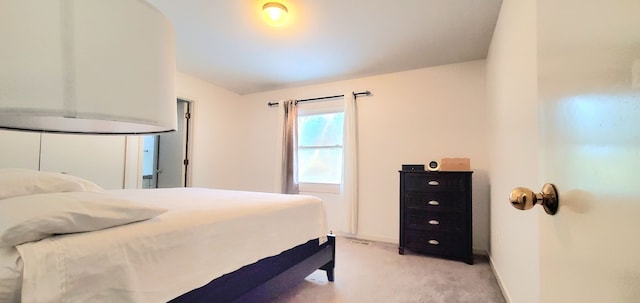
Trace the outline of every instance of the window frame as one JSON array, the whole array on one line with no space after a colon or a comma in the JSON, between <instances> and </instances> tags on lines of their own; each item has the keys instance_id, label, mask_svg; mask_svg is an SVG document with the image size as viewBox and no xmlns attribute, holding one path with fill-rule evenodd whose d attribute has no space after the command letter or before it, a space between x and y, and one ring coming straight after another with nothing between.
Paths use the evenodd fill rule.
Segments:
<instances>
[{"instance_id":1,"label":"window frame","mask_svg":"<svg viewBox=\"0 0 640 303\"><path fill-rule=\"evenodd\" d=\"M319 193L333 193L338 194L342 192L342 186L344 175L344 163L340 169L341 179L339 183L318 183L302 182L298 181L299 190L300 192ZM298 117L338 113L344 113L344 109L343 106L333 105L334 106L329 106L310 108L306 108L300 107L298 110ZM344 160L344 137L341 145L316 147L317 148L335 148L339 147L342 151L343 162ZM301 148L298 144L298 150Z\"/></svg>"}]
</instances>

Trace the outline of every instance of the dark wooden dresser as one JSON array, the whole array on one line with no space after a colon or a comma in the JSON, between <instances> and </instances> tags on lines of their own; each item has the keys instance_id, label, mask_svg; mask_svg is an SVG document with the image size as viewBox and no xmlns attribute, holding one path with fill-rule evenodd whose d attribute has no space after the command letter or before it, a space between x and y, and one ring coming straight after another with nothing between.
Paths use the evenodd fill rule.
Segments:
<instances>
[{"instance_id":1,"label":"dark wooden dresser","mask_svg":"<svg viewBox=\"0 0 640 303\"><path fill-rule=\"evenodd\" d=\"M472 243L472 171L453 172L449 171L400 171L400 233L399 254L404 254L405 250L462 261L469 264L473 264Z\"/></svg>"}]
</instances>

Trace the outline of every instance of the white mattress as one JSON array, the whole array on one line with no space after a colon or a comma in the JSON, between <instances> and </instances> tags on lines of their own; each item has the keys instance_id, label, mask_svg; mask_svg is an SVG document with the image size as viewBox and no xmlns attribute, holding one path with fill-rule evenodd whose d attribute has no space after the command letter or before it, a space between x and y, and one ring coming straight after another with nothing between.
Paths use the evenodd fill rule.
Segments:
<instances>
[{"instance_id":1,"label":"white mattress","mask_svg":"<svg viewBox=\"0 0 640 303\"><path fill-rule=\"evenodd\" d=\"M323 238L327 233L324 207L320 199L310 196L231 191L195 188L107 191L134 201L166 208L168 212L149 220L92 232L57 236L16 246L24 264L22 290L22 302L165 302L183 293L206 284L217 277L268 256L274 255L315 238ZM7 253L9 261L0 261L0 265L15 261L15 254Z\"/></svg>"}]
</instances>

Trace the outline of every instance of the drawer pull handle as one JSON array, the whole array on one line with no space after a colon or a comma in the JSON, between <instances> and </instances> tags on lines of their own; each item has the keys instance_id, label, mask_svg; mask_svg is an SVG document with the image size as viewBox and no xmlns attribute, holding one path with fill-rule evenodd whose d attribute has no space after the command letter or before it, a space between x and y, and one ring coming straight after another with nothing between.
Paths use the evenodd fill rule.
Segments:
<instances>
[{"instance_id":1,"label":"drawer pull handle","mask_svg":"<svg viewBox=\"0 0 640 303\"><path fill-rule=\"evenodd\" d=\"M428 244L433 245L439 245L439 241L435 240L430 240L429 239Z\"/></svg>"},{"instance_id":2,"label":"drawer pull handle","mask_svg":"<svg viewBox=\"0 0 640 303\"><path fill-rule=\"evenodd\" d=\"M439 184L439 182L434 180L432 180L428 182L428 185L433 186L438 186Z\"/></svg>"},{"instance_id":3,"label":"drawer pull handle","mask_svg":"<svg viewBox=\"0 0 640 303\"><path fill-rule=\"evenodd\" d=\"M438 206L439 204L439 202L435 200L432 200L428 202L428 204L434 206Z\"/></svg>"},{"instance_id":4,"label":"drawer pull handle","mask_svg":"<svg viewBox=\"0 0 640 303\"><path fill-rule=\"evenodd\" d=\"M433 225L439 225L439 221L437 220L431 220L427 222L430 224Z\"/></svg>"}]
</instances>

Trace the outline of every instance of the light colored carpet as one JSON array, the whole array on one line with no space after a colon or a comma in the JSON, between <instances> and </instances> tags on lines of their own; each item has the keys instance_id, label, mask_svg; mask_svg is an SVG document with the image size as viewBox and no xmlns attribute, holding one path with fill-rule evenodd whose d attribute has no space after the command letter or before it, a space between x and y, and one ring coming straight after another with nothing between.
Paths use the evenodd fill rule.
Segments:
<instances>
[{"instance_id":1,"label":"light colored carpet","mask_svg":"<svg viewBox=\"0 0 640 303\"><path fill-rule=\"evenodd\" d=\"M473 266L460 262L419 255L408 252L404 255L398 255L397 245L385 243L362 241L338 237L336 257L335 282L328 282L324 271L316 271L294 288L279 297L272 302L296 302L313 303L380 302L389 303L398 302L407 303L411 302L458 303L466 302L481 303L505 302L486 257L476 255ZM359 242L371 243L368 246Z\"/></svg>"}]
</instances>

